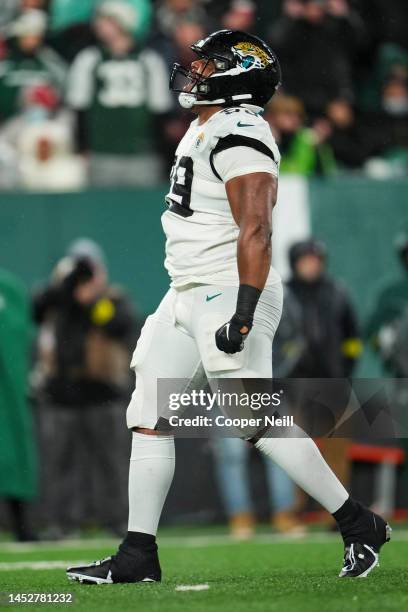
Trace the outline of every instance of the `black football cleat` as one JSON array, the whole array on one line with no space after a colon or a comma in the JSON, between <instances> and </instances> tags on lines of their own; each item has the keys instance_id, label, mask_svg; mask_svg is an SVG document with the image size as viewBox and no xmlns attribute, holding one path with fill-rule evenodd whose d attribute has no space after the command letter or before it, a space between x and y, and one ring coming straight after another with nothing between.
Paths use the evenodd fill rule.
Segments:
<instances>
[{"instance_id":1,"label":"black football cleat","mask_svg":"<svg viewBox=\"0 0 408 612\"><path fill-rule=\"evenodd\" d=\"M161 582L161 570L157 553L157 545L154 544L149 547L124 551L120 549L117 554L99 561L94 562L88 565L67 568L67 576L69 580L87 584L104 584L125 583L148 582Z\"/></svg>"},{"instance_id":2,"label":"black football cleat","mask_svg":"<svg viewBox=\"0 0 408 612\"><path fill-rule=\"evenodd\" d=\"M360 512L351 525L349 525L346 531L342 533L345 544L344 564L340 572L339 577L362 578L367 576L379 562L379 553L382 546L390 540L392 530L389 524L381 517L370 510L360 505Z\"/></svg>"}]
</instances>

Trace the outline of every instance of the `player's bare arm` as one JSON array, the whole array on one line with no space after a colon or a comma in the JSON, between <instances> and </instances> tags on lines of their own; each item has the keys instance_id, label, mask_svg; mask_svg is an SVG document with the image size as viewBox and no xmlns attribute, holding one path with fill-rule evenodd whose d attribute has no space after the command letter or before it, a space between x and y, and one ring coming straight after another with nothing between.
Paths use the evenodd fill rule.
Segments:
<instances>
[{"instance_id":1,"label":"player's bare arm","mask_svg":"<svg viewBox=\"0 0 408 612\"><path fill-rule=\"evenodd\" d=\"M226 184L226 190L234 219L240 229L237 247L237 258L240 284L250 285L262 291L264 287L270 270L271 260L272 210L276 202L278 181L271 173L254 173L230 179Z\"/></svg>"},{"instance_id":2,"label":"player's bare arm","mask_svg":"<svg viewBox=\"0 0 408 612\"><path fill-rule=\"evenodd\" d=\"M216 343L218 348L227 353L235 353L243 349L245 339L252 327L256 306L267 279L270 270L271 259L272 211L277 199L277 179L271 173L259 172L233 178L226 183L226 190L233 217L240 229L237 244L237 260L240 284L238 295L236 311L231 320L221 327L216 333Z\"/></svg>"}]
</instances>

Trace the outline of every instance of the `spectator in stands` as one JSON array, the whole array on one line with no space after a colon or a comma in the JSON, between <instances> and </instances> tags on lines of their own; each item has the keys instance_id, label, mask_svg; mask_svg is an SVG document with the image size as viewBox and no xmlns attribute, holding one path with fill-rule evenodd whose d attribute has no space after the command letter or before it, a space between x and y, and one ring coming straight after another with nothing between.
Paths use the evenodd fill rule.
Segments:
<instances>
[{"instance_id":1,"label":"spectator in stands","mask_svg":"<svg viewBox=\"0 0 408 612\"><path fill-rule=\"evenodd\" d=\"M408 50L407 37L408 9L408 3L404 0L388 0L385 2L382 0L357 0L355 3L357 9L363 18L369 33L372 42L371 51L374 54L378 47L384 43L392 43Z\"/></svg>"},{"instance_id":2,"label":"spectator in stands","mask_svg":"<svg viewBox=\"0 0 408 612\"><path fill-rule=\"evenodd\" d=\"M396 241L397 253L402 265L402 275L393 282L384 287L378 294L374 307L368 318L365 327L365 335L374 349L378 351L386 369L396 377L408 377L408 337L402 334L402 330L405 329L404 334L408 334L408 232L401 232Z\"/></svg>"},{"instance_id":3,"label":"spectator in stands","mask_svg":"<svg viewBox=\"0 0 408 612\"><path fill-rule=\"evenodd\" d=\"M89 153L90 182L96 186L145 186L157 184L162 176L160 158L155 149L155 136L162 131L164 119L171 108L172 102L168 87L168 71L161 57L154 50L142 49L133 34L137 15L133 7L122 0L108 0L97 7L93 23L98 42L98 46L90 47L78 54L72 66L68 83L67 102L78 114L79 137L81 150Z\"/></svg>"},{"instance_id":4,"label":"spectator in stands","mask_svg":"<svg viewBox=\"0 0 408 612\"><path fill-rule=\"evenodd\" d=\"M208 20L207 14L201 4L194 0L159 0L155 16L156 22L154 28L158 32L163 36L173 35L179 24L188 22L205 24Z\"/></svg>"},{"instance_id":5,"label":"spectator in stands","mask_svg":"<svg viewBox=\"0 0 408 612\"><path fill-rule=\"evenodd\" d=\"M150 44L163 58L170 69L175 61L180 63L191 62L194 55L189 48L191 44L207 34L212 29L216 29L214 24L210 22L208 17L202 6L192 0L161 0L158 5L150 38Z\"/></svg>"},{"instance_id":6,"label":"spectator in stands","mask_svg":"<svg viewBox=\"0 0 408 612\"><path fill-rule=\"evenodd\" d=\"M353 107L349 101L344 99L335 99L328 104L327 111L327 116L330 122L331 128L331 132L328 142L332 148L335 158L339 165L349 169L353 169L360 168L367 159L381 150L379 137L378 126L368 126L362 117L357 115Z\"/></svg>"},{"instance_id":7,"label":"spectator in stands","mask_svg":"<svg viewBox=\"0 0 408 612\"><path fill-rule=\"evenodd\" d=\"M381 125L383 129L382 152L385 157L390 160L400 160L405 168L405 174L408 174L408 73L405 78L394 77L384 84L382 92L382 99L383 115L381 118Z\"/></svg>"},{"instance_id":8,"label":"spectator in stands","mask_svg":"<svg viewBox=\"0 0 408 612\"><path fill-rule=\"evenodd\" d=\"M324 120L315 121L314 129L304 127L305 114L302 102L297 98L278 93L266 108L265 118L270 124L282 156L280 170L281 174L297 174L307 176L315 174L328 174L334 170L335 166L332 150L326 141L330 133L330 129Z\"/></svg>"},{"instance_id":9,"label":"spectator in stands","mask_svg":"<svg viewBox=\"0 0 408 612\"><path fill-rule=\"evenodd\" d=\"M297 96L304 102L307 113L313 117L322 115L329 101L338 97L350 100L353 98L352 71L352 59L356 62L356 56L366 39L363 23L351 9L347 0L285 0L283 7L283 15L272 27L270 37L272 46L277 52L283 68L285 89L290 93Z\"/></svg>"},{"instance_id":10,"label":"spectator in stands","mask_svg":"<svg viewBox=\"0 0 408 612\"><path fill-rule=\"evenodd\" d=\"M181 20L177 25L177 26L171 33L170 43L172 44L172 62L177 61L183 65L189 65L194 58L196 57L190 48L191 45L198 40L205 37L206 33L202 24L197 21L185 20Z\"/></svg>"},{"instance_id":11,"label":"spectator in stands","mask_svg":"<svg viewBox=\"0 0 408 612\"><path fill-rule=\"evenodd\" d=\"M162 57L170 70L175 62L188 66L196 57L190 48L191 44L204 37L211 31L217 29L215 20L210 20L202 2L195 0L159 0L150 38L150 44ZM191 122L191 112L182 109L179 104L175 104L165 122L161 131L161 149L166 167L166 173L169 172L174 160L175 149Z\"/></svg>"},{"instance_id":12,"label":"spectator in stands","mask_svg":"<svg viewBox=\"0 0 408 612\"><path fill-rule=\"evenodd\" d=\"M0 64L0 121L4 121L19 112L21 92L31 86L42 84L48 84L60 91L63 87L66 73L65 66L57 54L45 45L44 40L47 24L46 14L41 11L32 9L22 13L12 24L10 28L11 38L7 47L7 55Z\"/></svg>"},{"instance_id":13,"label":"spectator in stands","mask_svg":"<svg viewBox=\"0 0 408 612\"><path fill-rule=\"evenodd\" d=\"M20 0L3 0L0 9L0 36L6 36L8 28L10 24L15 18L17 14L20 4Z\"/></svg>"},{"instance_id":14,"label":"spectator in stands","mask_svg":"<svg viewBox=\"0 0 408 612\"><path fill-rule=\"evenodd\" d=\"M376 156L366 162L365 169L372 177L381 178L408 175L408 75L401 76L392 76L384 82L381 94L381 109L377 112L365 113L361 119L361 125L366 125L368 133L367 142L374 141L376 146L374 152Z\"/></svg>"},{"instance_id":15,"label":"spectator in stands","mask_svg":"<svg viewBox=\"0 0 408 612\"><path fill-rule=\"evenodd\" d=\"M23 541L35 539L27 522L27 503L37 494L36 461L31 412L27 404L28 382L28 367L30 348L31 327L28 298L25 289L19 280L6 270L0 269L0 419L1 441L0 497L6 501L12 520L11 524L14 535L18 540Z\"/></svg>"},{"instance_id":16,"label":"spectator in stands","mask_svg":"<svg viewBox=\"0 0 408 612\"><path fill-rule=\"evenodd\" d=\"M250 0L232 0L229 7L222 17L221 23L223 28L249 32L253 32L256 20L256 14L257 8L255 3Z\"/></svg>"},{"instance_id":17,"label":"spectator in stands","mask_svg":"<svg viewBox=\"0 0 408 612\"><path fill-rule=\"evenodd\" d=\"M206 36L207 32L201 22L180 18L175 28L168 32L165 37L156 32L156 36L153 39L155 46L158 50L164 50L164 59L171 67L175 61L182 65L187 66L196 58L190 48L191 44ZM192 119L191 112L181 108L177 103L163 126L161 145L161 152L166 163L166 169L168 173L174 161L174 154L178 144L186 131Z\"/></svg>"},{"instance_id":18,"label":"spectator in stands","mask_svg":"<svg viewBox=\"0 0 408 612\"><path fill-rule=\"evenodd\" d=\"M58 264L48 285L37 293L34 300L34 317L39 326L38 347L38 361L34 377L39 409L42 447L43 451L44 517L48 526L61 530L80 528L86 517L97 520L101 525L115 531L120 530L126 507L126 470L125 465L128 436L123 420L130 387L129 368L130 352L135 343L136 319L128 300L121 290L109 285L103 255L98 245L87 239L81 239L73 244L68 253ZM115 504L103 503L108 499L115 499Z\"/></svg>"},{"instance_id":19,"label":"spectator in stands","mask_svg":"<svg viewBox=\"0 0 408 612\"><path fill-rule=\"evenodd\" d=\"M103 0L52 0L50 8L50 27L49 38L55 48L70 64L77 54L85 48L96 43L95 36L92 27L92 16L97 6ZM129 5L133 7L139 17L134 24L134 35L140 40L144 40L147 35L150 24L152 8L150 0L124 0Z\"/></svg>"},{"instance_id":20,"label":"spectator in stands","mask_svg":"<svg viewBox=\"0 0 408 612\"><path fill-rule=\"evenodd\" d=\"M76 55L85 48L95 43L95 37L91 25L91 18L96 0L56 0L52 0L50 7L50 19L48 37L53 47L68 64L71 64Z\"/></svg>"},{"instance_id":21,"label":"spectator in stands","mask_svg":"<svg viewBox=\"0 0 408 612\"><path fill-rule=\"evenodd\" d=\"M2 33L6 34L9 26L20 13L34 9L43 11L47 11L49 6L50 0L1 0L0 13L0 34Z\"/></svg>"},{"instance_id":22,"label":"spectator in stands","mask_svg":"<svg viewBox=\"0 0 408 612\"><path fill-rule=\"evenodd\" d=\"M227 438L221 437L213 441L216 473L219 486L218 490L228 517L231 535L238 539L248 539L254 535L256 521L251 498L250 457L251 446L236 438ZM293 510L296 502L294 483L280 467L271 461L264 461L271 516L271 525L280 533L295 535L305 535L305 528L298 520Z\"/></svg>"},{"instance_id":23,"label":"spectator in stands","mask_svg":"<svg viewBox=\"0 0 408 612\"><path fill-rule=\"evenodd\" d=\"M51 0L20 0L20 11L22 12L28 10L35 9L42 10L46 11Z\"/></svg>"},{"instance_id":24,"label":"spectator in stands","mask_svg":"<svg viewBox=\"0 0 408 612\"><path fill-rule=\"evenodd\" d=\"M46 191L70 191L82 188L86 185L86 173L84 161L80 156L74 154L73 131L73 120L72 113L60 107L58 93L49 85L39 85L27 88L22 94L22 109L20 114L7 121L0 129L0 186L11 188L19 188Z\"/></svg>"},{"instance_id":25,"label":"spectator in stands","mask_svg":"<svg viewBox=\"0 0 408 612\"><path fill-rule=\"evenodd\" d=\"M405 436L408 429L407 407L408 389L408 251L408 231L404 231L397 235L396 246L397 255L402 265L402 274L392 282L388 284L379 291L372 311L369 316L365 326L365 335L372 347L378 354L387 373L396 379L394 383L393 408L399 410L400 423ZM408 437L403 438L406 455L405 464L406 495L408 499Z\"/></svg>"},{"instance_id":26,"label":"spectator in stands","mask_svg":"<svg viewBox=\"0 0 408 612\"><path fill-rule=\"evenodd\" d=\"M328 275L326 271L326 248L322 243L312 239L293 244L289 253L292 276L288 281L282 322L285 329L285 314L297 310L297 316L292 320L296 322L296 329L293 335L300 350L292 362L292 369L285 372L286 376L293 378L341 378L351 376L362 350L355 312L345 289L342 285ZM322 439L321 450L327 461L344 485L348 486L350 467L347 452L350 441L342 438ZM276 336L276 342L278 346L283 342L279 339L280 331L279 325ZM293 307L287 302L294 301ZM286 338L289 333L284 329Z\"/></svg>"},{"instance_id":27,"label":"spectator in stands","mask_svg":"<svg viewBox=\"0 0 408 612\"><path fill-rule=\"evenodd\" d=\"M326 273L326 248L322 243L313 239L295 243L290 249L289 256L292 273L287 285L301 308L302 314L304 336L306 340L303 357L296 366L296 371L291 375L320 378L346 377L351 375L362 348L357 325L356 315L345 288Z\"/></svg>"}]
</instances>

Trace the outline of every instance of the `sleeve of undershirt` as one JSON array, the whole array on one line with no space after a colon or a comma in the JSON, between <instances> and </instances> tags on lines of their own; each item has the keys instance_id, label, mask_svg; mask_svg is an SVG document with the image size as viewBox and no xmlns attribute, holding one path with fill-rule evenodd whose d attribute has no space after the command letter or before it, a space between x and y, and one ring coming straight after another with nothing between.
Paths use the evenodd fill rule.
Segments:
<instances>
[{"instance_id":1,"label":"sleeve of undershirt","mask_svg":"<svg viewBox=\"0 0 408 612\"><path fill-rule=\"evenodd\" d=\"M224 183L235 177L258 172L264 172L269 173L278 178L278 166L276 162L266 155L251 147L243 146L236 146L219 152L214 155L214 167Z\"/></svg>"}]
</instances>

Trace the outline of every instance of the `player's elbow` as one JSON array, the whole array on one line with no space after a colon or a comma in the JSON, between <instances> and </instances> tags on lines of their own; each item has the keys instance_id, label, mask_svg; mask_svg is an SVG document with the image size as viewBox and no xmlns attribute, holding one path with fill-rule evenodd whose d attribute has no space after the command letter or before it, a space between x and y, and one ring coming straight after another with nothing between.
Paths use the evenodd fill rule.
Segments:
<instances>
[{"instance_id":1,"label":"player's elbow","mask_svg":"<svg viewBox=\"0 0 408 612\"><path fill-rule=\"evenodd\" d=\"M241 228L240 239L244 242L256 243L258 247L266 250L270 250L272 232L272 228L269 221L261 219L256 219Z\"/></svg>"},{"instance_id":2,"label":"player's elbow","mask_svg":"<svg viewBox=\"0 0 408 612\"><path fill-rule=\"evenodd\" d=\"M254 228L254 234L257 240L265 249L269 249L270 247L272 234L272 230L271 226L269 222L259 222Z\"/></svg>"}]
</instances>

